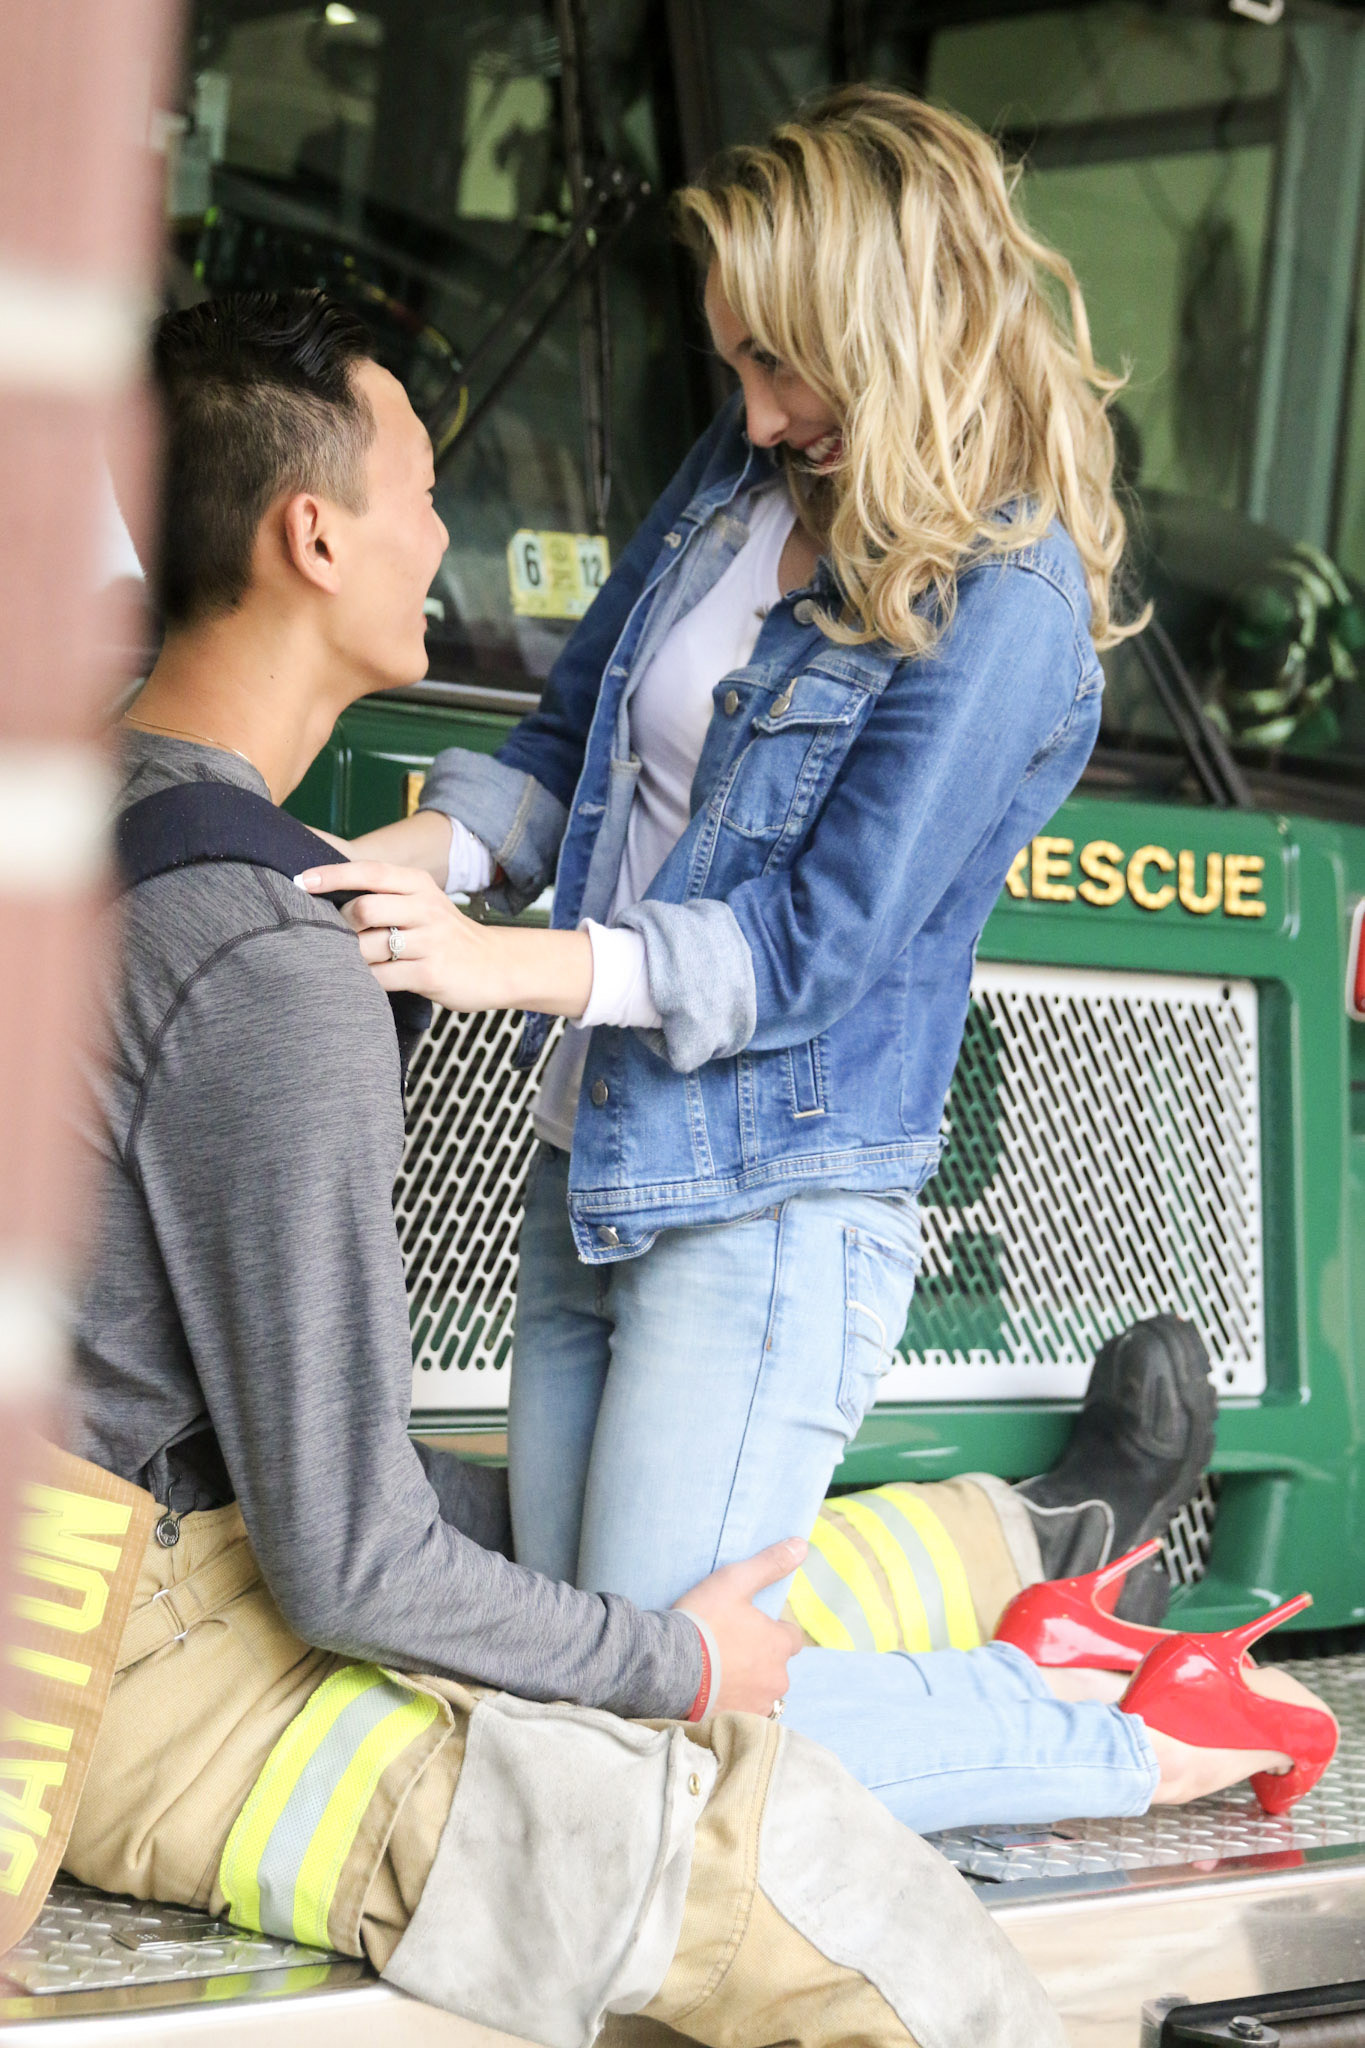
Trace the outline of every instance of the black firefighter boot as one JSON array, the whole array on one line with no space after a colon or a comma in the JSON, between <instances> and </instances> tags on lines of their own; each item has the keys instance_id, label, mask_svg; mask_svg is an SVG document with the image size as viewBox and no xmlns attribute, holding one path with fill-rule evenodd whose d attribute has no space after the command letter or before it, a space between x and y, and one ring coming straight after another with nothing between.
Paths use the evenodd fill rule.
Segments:
<instances>
[{"instance_id":1,"label":"black firefighter boot","mask_svg":"<svg viewBox=\"0 0 1365 2048\"><path fill-rule=\"evenodd\" d=\"M1174 1315L1162 1314L1141 1320L1106 1342L1097 1354L1085 1396L1065 1452L1051 1471L1020 1483L1016 1490L1028 1508L1038 1539L1044 1578L1063 1578L1091 1571L1165 1530L1173 1515L1193 1497L1212 1457L1217 1401L1204 1342L1192 1324ZM1155 1625L1163 1620L1172 1590L1160 1553L1128 1576L1116 1610L1127 1620Z\"/></svg>"}]
</instances>

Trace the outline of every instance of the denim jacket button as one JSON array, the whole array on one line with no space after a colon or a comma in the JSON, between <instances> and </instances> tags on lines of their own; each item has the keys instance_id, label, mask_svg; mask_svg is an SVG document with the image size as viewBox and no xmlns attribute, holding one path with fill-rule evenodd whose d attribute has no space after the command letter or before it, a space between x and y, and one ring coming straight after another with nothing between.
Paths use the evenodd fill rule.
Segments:
<instances>
[{"instance_id":1,"label":"denim jacket button","mask_svg":"<svg viewBox=\"0 0 1365 2048\"><path fill-rule=\"evenodd\" d=\"M723 701L724 710L728 716L733 716L738 710L740 701L739 694L734 688L728 690Z\"/></svg>"},{"instance_id":2,"label":"denim jacket button","mask_svg":"<svg viewBox=\"0 0 1365 2048\"><path fill-rule=\"evenodd\" d=\"M600 1108L606 1104L609 1098L609 1089L606 1081L600 1078L593 1083L591 1090L591 1099L594 1105Z\"/></svg>"},{"instance_id":3,"label":"denim jacket button","mask_svg":"<svg viewBox=\"0 0 1365 2048\"><path fill-rule=\"evenodd\" d=\"M608 1248L618 1248L621 1242L619 1233L615 1227L608 1225L598 1229L597 1236L601 1245Z\"/></svg>"},{"instance_id":4,"label":"denim jacket button","mask_svg":"<svg viewBox=\"0 0 1365 2048\"><path fill-rule=\"evenodd\" d=\"M802 625L810 625L815 619L815 605L810 599L802 599L795 605L793 614L795 621Z\"/></svg>"}]
</instances>

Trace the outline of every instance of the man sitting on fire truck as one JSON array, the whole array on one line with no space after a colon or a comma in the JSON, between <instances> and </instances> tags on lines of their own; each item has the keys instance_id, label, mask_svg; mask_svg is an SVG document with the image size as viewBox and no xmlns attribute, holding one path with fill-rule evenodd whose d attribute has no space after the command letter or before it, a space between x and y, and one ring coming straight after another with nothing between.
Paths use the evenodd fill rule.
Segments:
<instances>
[{"instance_id":1,"label":"man sitting on fire truck","mask_svg":"<svg viewBox=\"0 0 1365 2048\"><path fill-rule=\"evenodd\" d=\"M774 1723L800 1631L753 1608L751 1596L801 1562L799 1541L718 1572L664 1614L547 1581L511 1563L503 1478L408 1439L410 1348L403 1271L389 1198L403 1143L398 1051L391 1013L336 908L295 888L267 850L206 860L186 842L127 896L112 1058L101 1076L102 1230L80 1319L71 1449L158 1515L65 1859L76 1876L111 1890L205 1907L251 1927L369 1957L395 1984L479 2022L564 2048L591 2041L605 2013L640 2011L707 2042L1059 2042L1047 2001L958 1876L818 1748ZM168 428L161 579L167 643L125 733L127 807L166 791L238 792L264 833L347 703L425 672L423 600L447 539L431 500L431 447L400 386L371 359L357 323L312 294L251 294L163 321L155 355ZM1143 1519L1200 1476L1202 1371L1166 1334L1116 1347L1070 1459L1022 1492L963 1481L946 1509L985 1620L1050 1563L1080 1570L1147 1533Z\"/></svg>"}]
</instances>

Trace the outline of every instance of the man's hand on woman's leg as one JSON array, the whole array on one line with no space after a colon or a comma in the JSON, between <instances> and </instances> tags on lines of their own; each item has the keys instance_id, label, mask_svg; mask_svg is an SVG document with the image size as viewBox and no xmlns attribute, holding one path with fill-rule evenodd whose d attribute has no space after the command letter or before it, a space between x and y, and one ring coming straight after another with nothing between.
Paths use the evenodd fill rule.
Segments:
<instances>
[{"instance_id":1,"label":"man's hand on woman's leg","mask_svg":"<svg viewBox=\"0 0 1365 2048\"><path fill-rule=\"evenodd\" d=\"M756 1594L791 1574L802 1562L808 1546L803 1539L786 1539L764 1549L751 1558L719 1568L674 1604L706 1624L717 1646L721 1664L718 1687L713 1684L709 1710L740 1711L769 1715L788 1690L787 1661L803 1647L802 1631L793 1623L771 1618L753 1604Z\"/></svg>"}]
</instances>

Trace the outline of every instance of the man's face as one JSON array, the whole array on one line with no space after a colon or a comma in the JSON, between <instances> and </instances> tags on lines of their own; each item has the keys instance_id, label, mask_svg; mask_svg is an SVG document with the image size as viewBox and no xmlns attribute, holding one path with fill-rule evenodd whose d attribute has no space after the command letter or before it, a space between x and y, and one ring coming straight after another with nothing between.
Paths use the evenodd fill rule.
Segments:
<instances>
[{"instance_id":1,"label":"man's face","mask_svg":"<svg viewBox=\"0 0 1365 2048\"><path fill-rule=\"evenodd\" d=\"M376 430L365 460L367 500L364 513L344 515L340 531L340 588L335 603L328 607L329 633L341 662L359 673L366 690L394 688L419 680L427 670L424 602L448 543L448 534L433 505L434 474L431 442L398 380L376 363L365 360L352 367L354 386L372 408Z\"/></svg>"}]
</instances>

